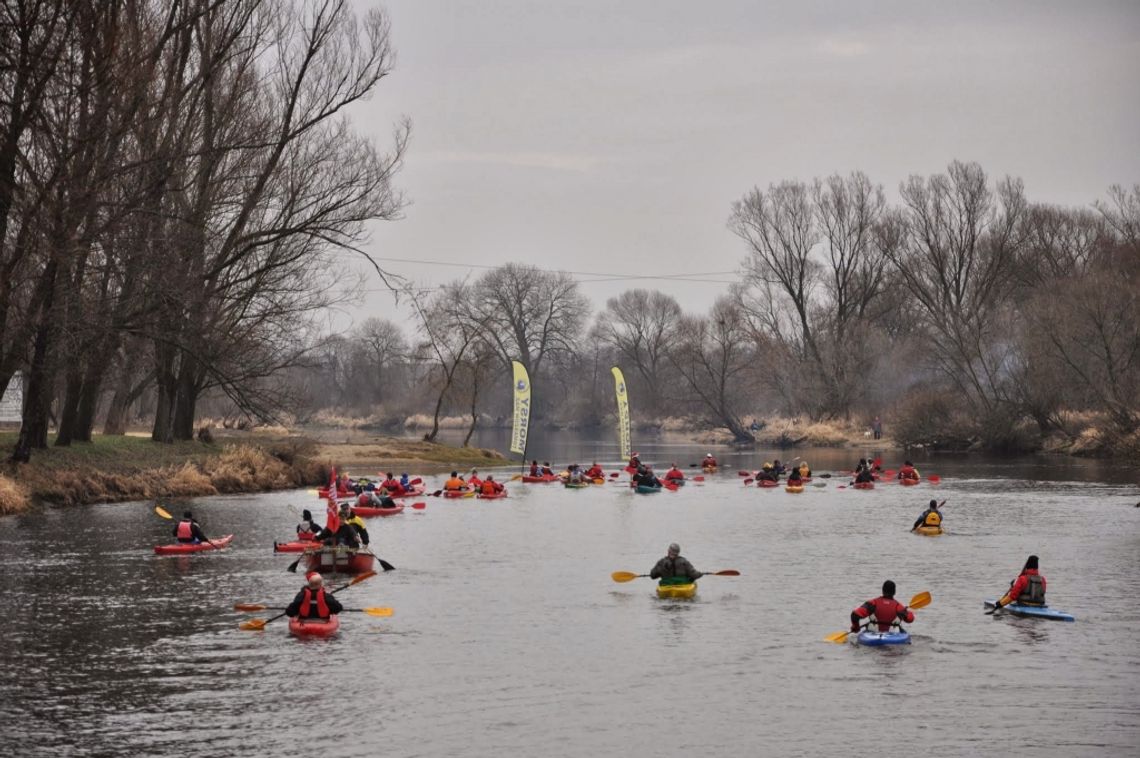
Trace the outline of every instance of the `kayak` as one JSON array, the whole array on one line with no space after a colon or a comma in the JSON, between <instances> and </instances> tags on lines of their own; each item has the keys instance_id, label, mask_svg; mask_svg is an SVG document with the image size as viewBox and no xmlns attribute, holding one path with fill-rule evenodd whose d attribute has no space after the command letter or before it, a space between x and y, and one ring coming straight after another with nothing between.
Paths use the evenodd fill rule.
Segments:
<instances>
[{"instance_id":1,"label":"kayak","mask_svg":"<svg viewBox=\"0 0 1140 758\"><path fill-rule=\"evenodd\" d=\"M570 488L577 489L592 486L592 482L571 482L567 481L563 483L565 488Z\"/></svg>"},{"instance_id":2,"label":"kayak","mask_svg":"<svg viewBox=\"0 0 1140 758\"><path fill-rule=\"evenodd\" d=\"M779 482L765 479L757 479L757 486L763 488L775 488L779 486Z\"/></svg>"},{"instance_id":3,"label":"kayak","mask_svg":"<svg viewBox=\"0 0 1140 758\"><path fill-rule=\"evenodd\" d=\"M920 483L920 479L906 478L900 478L898 481L900 485L907 486L912 486L916 485Z\"/></svg>"},{"instance_id":4,"label":"kayak","mask_svg":"<svg viewBox=\"0 0 1140 758\"><path fill-rule=\"evenodd\" d=\"M308 549L320 548L320 543L316 541L288 541L286 542L274 542L274 552L298 553L303 552Z\"/></svg>"},{"instance_id":5,"label":"kayak","mask_svg":"<svg viewBox=\"0 0 1140 758\"><path fill-rule=\"evenodd\" d=\"M716 473L718 469L718 466L702 466L702 472L707 474L708 473Z\"/></svg>"},{"instance_id":6,"label":"kayak","mask_svg":"<svg viewBox=\"0 0 1140 758\"><path fill-rule=\"evenodd\" d=\"M651 486L638 484L636 487L636 491L641 494L646 494L660 492L662 488L661 486Z\"/></svg>"},{"instance_id":7,"label":"kayak","mask_svg":"<svg viewBox=\"0 0 1140 758\"><path fill-rule=\"evenodd\" d=\"M859 633L856 640L859 645L868 646L882 646L906 644L910 644L910 636L908 632L900 629L901 630L884 632L864 630Z\"/></svg>"},{"instance_id":8,"label":"kayak","mask_svg":"<svg viewBox=\"0 0 1140 758\"><path fill-rule=\"evenodd\" d=\"M851 485L852 488L857 489L869 490L874 488L874 482L858 482Z\"/></svg>"},{"instance_id":9,"label":"kayak","mask_svg":"<svg viewBox=\"0 0 1140 758\"><path fill-rule=\"evenodd\" d=\"M939 526L928 526L924 525L917 527L914 531L918 534L924 536L939 536L943 534L943 529Z\"/></svg>"},{"instance_id":10,"label":"kayak","mask_svg":"<svg viewBox=\"0 0 1140 758\"><path fill-rule=\"evenodd\" d=\"M228 545L232 540L234 535L230 534L213 540L209 542L193 543L177 543L166 545L158 545L154 546L154 553L160 555L175 555L192 553L213 550L222 548Z\"/></svg>"},{"instance_id":11,"label":"kayak","mask_svg":"<svg viewBox=\"0 0 1140 758\"><path fill-rule=\"evenodd\" d=\"M370 553L351 548L337 547L339 548L322 548L306 552L306 563L308 570L324 573L361 574L373 570L374 556Z\"/></svg>"},{"instance_id":12,"label":"kayak","mask_svg":"<svg viewBox=\"0 0 1140 758\"><path fill-rule=\"evenodd\" d=\"M803 485L792 485L790 484L785 487L785 491L789 493L802 493L804 489Z\"/></svg>"},{"instance_id":13,"label":"kayak","mask_svg":"<svg viewBox=\"0 0 1140 758\"><path fill-rule=\"evenodd\" d=\"M300 637L328 637L336 633L339 628L339 617L335 613L326 620L316 619L302 619L298 617L289 618L289 630L291 634Z\"/></svg>"},{"instance_id":14,"label":"kayak","mask_svg":"<svg viewBox=\"0 0 1140 758\"><path fill-rule=\"evenodd\" d=\"M1073 615L1045 606L1032 606L1012 603L1002 607L1001 612L1008 612L1018 617L1036 618L1072 622L1076 620ZM993 608L997 602L992 599L988 599L984 601L985 608Z\"/></svg>"},{"instance_id":15,"label":"kayak","mask_svg":"<svg viewBox=\"0 0 1140 758\"><path fill-rule=\"evenodd\" d=\"M442 493L445 498L454 499L469 497L473 496L476 493L472 490L446 490Z\"/></svg>"},{"instance_id":16,"label":"kayak","mask_svg":"<svg viewBox=\"0 0 1140 758\"><path fill-rule=\"evenodd\" d=\"M694 597L697 590L697 586L695 582L685 584L663 585L657 585L657 597L665 599L689 599Z\"/></svg>"},{"instance_id":17,"label":"kayak","mask_svg":"<svg viewBox=\"0 0 1140 758\"><path fill-rule=\"evenodd\" d=\"M393 507L386 508L366 506L357 506L352 509L358 515L364 517L380 516L383 517L396 515L402 512L406 506L402 504L398 504Z\"/></svg>"},{"instance_id":18,"label":"kayak","mask_svg":"<svg viewBox=\"0 0 1140 758\"><path fill-rule=\"evenodd\" d=\"M507 493L504 489L504 491L490 494L484 493L479 493L475 496L479 499L489 499L493 500L498 499L502 499L507 497Z\"/></svg>"},{"instance_id":19,"label":"kayak","mask_svg":"<svg viewBox=\"0 0 1140 758\"><path fill-rule=\"evenodd\" d=\"M521 481L525 483L549 483L559 479L557 476L553 475L536 476L522 475Z\"/></svg>"}]
</instances>

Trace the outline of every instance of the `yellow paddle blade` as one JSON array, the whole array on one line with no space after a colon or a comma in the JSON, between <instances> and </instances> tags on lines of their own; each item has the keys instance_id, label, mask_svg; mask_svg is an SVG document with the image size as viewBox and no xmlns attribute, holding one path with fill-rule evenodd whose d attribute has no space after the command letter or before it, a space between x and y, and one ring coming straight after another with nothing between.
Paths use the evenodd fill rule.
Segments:
<instances>
[{"instance_id":1,"label":"yellow paddle blade","mask_svg":"<svg viewBox=\"0 0 1140 758\"><path fill-rule=\"evenodd\" d=\"M638 577L636 573L624 571L613 572L611 576L614 581L620 583L628 582Z\"/></svg>"},{"instance_id":2,"label":"yellow paddle blade","mask_svg":"<svg viewBox=\"0 0 1140 758\"><path fill-rule=\"evenodd\" d=\"M156 505L154 508L155 513L161 517L165 519L171 520L173 519L172 515L160 506Z\"/></svg>"},{"instance_id":3,"label":"yellow paddle blade","mask_svg":"<svg viewBox=\"0 0 1140 758\"><path fill-rule=\"evenodd\" d=\"M515 474L517 475L512 476L509 481L518 481L522 479L523 475L521 474Z\"/></svg>"},{"instance_id":4,"label":"yellow paddle blade","mask_svg":"<svg viewBox=\"0 0 1140 758\"><path fill-rule=\"evenodd\" d=\"M269 607L263 604L241 603L236 603L233 607L235 611L252 612L265 610Z\"/></svg>"},{"instance_id":5,"label":"yellow paddle blade","mask_svg":"<svg viewBox=\"0 0 1140 758\"><path fill-rule=\"evenodd\" d=\"M825 641L835 643L842 643L846 641L846 639L850 633L849 631L843 631L841 632L837 632L829 635L824 638Z\"/></svg>"},{"instance_id":6,"label":"yellow paddle blade","mask_svg":"<svg viewBox=\"0 0 1140 758\"><path fill-rule=\"evenodd\" d=\"M932 602L932 597L929 591L924 591L912 597L908 607L912 609L922 608L928 605Z\"/></svg>"},{"instance_id":7,"label":"yellow paddle blade","mask_svg":"<svg viewBox=\"0 0 1140 758\"><path fill-rule=\"evenodd\" d=\"M246 621L239 624L239 629L247 631L259 631L263 630L267 622L263 619L254 619L252 620Z\"/></svg>"},{"instance_id":8,"label":"yellow paddle blade","mask_svg":"<svg viewBox=\"0 0 1140 758\"><path fill-rule=\"evenodd\" d=\"M361 610L367 615L377 617L389 617L393 615L394 609L387 607L368 607Z\"/></svg>"}]
</instances>

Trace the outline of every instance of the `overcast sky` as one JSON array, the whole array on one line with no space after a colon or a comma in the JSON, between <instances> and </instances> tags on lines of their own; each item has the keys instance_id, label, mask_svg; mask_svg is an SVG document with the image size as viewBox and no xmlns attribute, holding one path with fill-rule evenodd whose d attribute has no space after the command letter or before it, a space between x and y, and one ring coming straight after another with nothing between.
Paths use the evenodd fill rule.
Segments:
<instances>
[{"instance_id":1,"label":"overcast sky","mask_svg":"<svg viewBox=\"0 0 1140 758\"><path fill-rule=\"evenodd\" d=\"M978 161L992 177L1008 174L1023 177L1030 200L1087 206L1112 185L1140 182L1140 2L707 2L679 1L525 2L521 0L387 0L398 57L395 72L354 115L358 127L388 144L393 122L404 114L414 121L410 151L398 184L411 202L402 221L376 225L369 249L377 257L459 264L451 266L384 261L386 268L430 287L513 260L576 273L596 307L630 286L657 288L675 296L688 311L704 311L722 291L745 255L743 243L725 228L731 204L754 185L863 170L893 198L907 175L940 172L953 159ZM371 314L404 321L373 275L368 306L342 313L340 327ZM592 279L638 275L716 280L709 282L632 279L589 283Z\"/></svg>"}]
</instances>

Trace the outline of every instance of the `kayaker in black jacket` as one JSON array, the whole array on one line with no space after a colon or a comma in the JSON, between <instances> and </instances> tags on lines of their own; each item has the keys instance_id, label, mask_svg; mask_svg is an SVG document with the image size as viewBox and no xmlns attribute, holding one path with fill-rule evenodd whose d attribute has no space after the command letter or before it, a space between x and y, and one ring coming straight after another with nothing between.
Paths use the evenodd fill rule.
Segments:
<instances>
[{"instance_id":1,"label":"kayaker in black jacket","mask_svg":"<svg viewBox=\"0 0 1140 758\"><path fill-rule=\"evenodd\" d=\"M323 585L323 577L317 571L311 571L306 575L307 585L297 594L292 602L285 610L285 614L290 617L315 618L328 619L330 615L343 612L343 606L331 593L324 590Z\"/></svg>"},{"instance_id":2,"label":"kayaker in black jacket","mask_svg":"<svg viewBox=\"0 0 1140 758\"><path fill-rule=\"evenodd\" d=\"M351 523L353 518L347 505L339 507L338 527L333 533L326 528L318 535L318 539L326 544L330 544L354 548L359 548L361 544L358 527ZM355 517L358 522L359 517Z\"/></svg>"},{"instance_id":3,"label":"kayaker in black jacket","mask_svg":"<svg viewBox=\"0 0 1140 758\"><path fill-rule=\"evenodd\" d=\"M930 500L928 508L921 514L912 527L911 532L921 526L927 526L940 527L942 522L942 517L939 509L940 505L935 499Z\"/></svg>"},{"instance_id":4,"label":"kayaker in black jacket","mask_svg":"<svg viewBox=\"0 0 1140 758\"><path fill-rule=\"evenodd\" d=\"M321 529L313 520L311 512L306 508L302 513L302 522L296 526L297 535L299 540L311 540L316 538L316 535L320 533Z\"/></svg>"},{"instance_id":5,"label":"kayaker in black jacket","mask_svg":"<svg viewBox=\"0 0 1140 758\"><path fill-rule=\"evenodd\" d=\"M204 533L197 521L194 520L190 511L185 511L181 520L173 529L173 535L179 543L190 543L209 542L208 538Z\"/></svg>"},{"instance_id":6,"label":"kayaker in black jacket","mask_svg":"<svg viewBox=\"0 0 1140 758\"><path fill-rule=\"evenodd\" d=\"M678 584L692 582L704 575L695 569L689 561L680 555L680 546L676 543L671 543L667 550L667 556L659 560L650 572L650 578L660 579L662 584Z\"/></svg>"}]
</instances>

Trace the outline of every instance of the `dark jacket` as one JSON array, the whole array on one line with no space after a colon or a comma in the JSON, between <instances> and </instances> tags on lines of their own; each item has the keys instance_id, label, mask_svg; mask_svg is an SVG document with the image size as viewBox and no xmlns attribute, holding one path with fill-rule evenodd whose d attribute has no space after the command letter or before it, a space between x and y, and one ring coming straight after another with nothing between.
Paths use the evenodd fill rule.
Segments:
<instances>
[{"instance_id":1,"label":"dark jacket","mask_svg":"<svg viewBox=\"0 0 1140 758\"><path fill-rule=\"evenodd\" d=\"M676 577L685 577L692 581L700 578L704 574L696 570L688 560L681 556L674 558L666 556L658 561L650 573L650 577L656 579L668 579Z\"/></svg>"}]
</instances>

